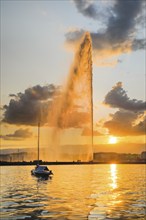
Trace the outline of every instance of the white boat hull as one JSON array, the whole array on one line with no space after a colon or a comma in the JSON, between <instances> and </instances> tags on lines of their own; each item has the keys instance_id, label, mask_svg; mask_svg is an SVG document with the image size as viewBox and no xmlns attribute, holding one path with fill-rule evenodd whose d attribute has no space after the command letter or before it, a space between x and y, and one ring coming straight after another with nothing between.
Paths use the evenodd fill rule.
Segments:
<instances>
[{"instance_id":1,"label":"white boat hull","mask_svg":"<svg viewBox=\"0 0 146 220\"><path fill-rule=\"evenodd\" d=\"M40 171L42 170L37 170L33 169L32 171L31 169L31 174L35 176L36 176L40 177L38 176L43 177L47 177L53 175L53 174L51 170L46 171L48 170L44 171L46 170Z\"/></svg>"}]
</instances>

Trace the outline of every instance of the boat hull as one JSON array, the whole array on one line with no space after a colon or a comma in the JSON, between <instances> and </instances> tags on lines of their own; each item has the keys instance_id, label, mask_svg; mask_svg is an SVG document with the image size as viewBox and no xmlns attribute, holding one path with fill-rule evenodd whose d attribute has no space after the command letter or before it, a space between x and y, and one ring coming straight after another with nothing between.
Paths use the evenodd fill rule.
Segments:
<instances>
[{"instance_id":1,"label":"boat hull","mask_svg":"<svg viewBox=\"0 0 146 220\"><path fill-rule=\"evenodd\" d=\"M52 171L42 171L44 172L39 171L31 170L31 174L38 177L47 177L53 175Z\"/></svg>"}]
</instances>

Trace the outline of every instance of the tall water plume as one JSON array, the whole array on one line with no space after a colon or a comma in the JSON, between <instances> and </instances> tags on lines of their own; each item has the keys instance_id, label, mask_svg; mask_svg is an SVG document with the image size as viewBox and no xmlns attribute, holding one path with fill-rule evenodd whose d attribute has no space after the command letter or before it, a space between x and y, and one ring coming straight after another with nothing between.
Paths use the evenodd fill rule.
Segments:
<instances>
[{"instance_id":1,"label":"tall water plume","mask_svg":"<svg viewBox=\"0 0 146 220\"><path fill-rule=\"evenodd\" d=\"M61 96L56 101L52 110L52 115L50 116L53 122L55 128L54 129L52 137L53 137L53 143L55 150L56 148L55 156L57 160L60 160L61 151L61 147L59 147L60 143L61 136L66 132L70 130L72 131L72 143L68 143L68 149L70 145L74 145L75 140L73 139L76 138L73 134L78 133L78 145L76 142L76 147L71 146L72 154L75 150L77 155L77 147L81 153L76 157L80 160L92 160L93 154L93 112L92 77L92 53L90 33L86 33L80 42L79 47L75 55L74 61L71 67L67 83ZM82 142L82 139L86 139L86 144Z\"/></svg>"}]
</instances>

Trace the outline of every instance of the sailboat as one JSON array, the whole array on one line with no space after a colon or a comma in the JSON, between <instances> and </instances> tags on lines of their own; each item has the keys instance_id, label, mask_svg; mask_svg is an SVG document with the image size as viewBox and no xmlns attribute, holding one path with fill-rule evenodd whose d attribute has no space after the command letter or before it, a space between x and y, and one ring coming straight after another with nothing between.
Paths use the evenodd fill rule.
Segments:
<instances>
[{"instance_id":1,"label":"sailboat","mask_svg":"<svg viewBox=\"0 0 146 220\"><path fill-rule=\"evenodd\" d=\"M53 175L53 174L52 170L49 170L47 166L41 165L39 165L39 160L40 162L39 157L40 148L39 150L40 147L39 144L40 146L40 123L38 123L38 163L34 169L32 171L31 169L31 174L35 176L42 177L47 177Z\"/></svg>"}]
</instances>

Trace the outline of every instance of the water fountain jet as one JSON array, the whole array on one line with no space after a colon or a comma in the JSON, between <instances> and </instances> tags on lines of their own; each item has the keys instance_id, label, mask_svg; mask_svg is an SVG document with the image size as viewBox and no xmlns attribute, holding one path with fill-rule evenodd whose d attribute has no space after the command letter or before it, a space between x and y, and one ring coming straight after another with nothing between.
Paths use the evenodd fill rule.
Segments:
<instances>
[{"instance_id":1,"label":"water fountain jet","mask_svg":"<svg viewBox=\"0 0 146 220\"><path fill-rule=\"evenodd\" d=\"M53 145L57 145L56 148L56 152L58 155L61 154L59 147L59 143L55 143L62 137L59 137L61 132L68 129L79 129L83 139L83 131L88 129L89 132L88 137L91 137L89 149L89 152L85 152L87 155L86 159L84 158L86 161L93 160L93 98L92 75L92 50L90 34L86 32L81 41L79 47L75 55L73 64L72 64L68 78L68 80L61 97L54 103L54 107L52 108L52 112L54 116L52 120L55 128L54 128L52 137ZM60 158L56 156L57 160L60 160ZM82 160L80 155L80 160Z\"/></svg>"}]
</instances>

